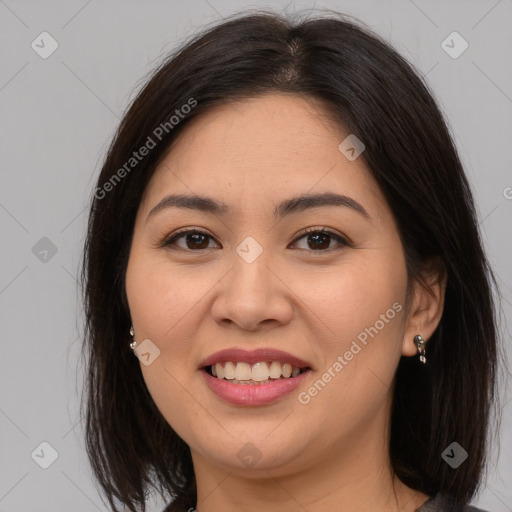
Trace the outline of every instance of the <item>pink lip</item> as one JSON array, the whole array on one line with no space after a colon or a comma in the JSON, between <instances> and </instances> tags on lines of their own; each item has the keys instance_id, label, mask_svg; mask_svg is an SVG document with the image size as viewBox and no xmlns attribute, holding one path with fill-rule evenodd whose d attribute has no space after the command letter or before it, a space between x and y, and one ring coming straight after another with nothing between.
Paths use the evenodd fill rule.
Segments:
<instances>
[{"instance_id":1,"label":"pink lip","mask_svg":"<svg viewBox=\"0 0 512 512\"><path fill-rule=\"evenodd\" d=\"M269 404L281 398L290 393L294 390L309 376L310 370L305 371L297 376L286 379L279 379L268 383L258 384L237 384L221 379L212 376L203 368L201 372L211 390L222 399L235 405L248 406L253 406ZM254 362L262 361L261 358ZM227 359L232 361L234 359Z\"/></svg>"},{"instance_id":2,"label":"pink lip","mask_svg":"<svg viewBox=\"0 0 512 512\"><path fill-rule=\"evenodd\" d=\"M221 362L231 361L234 362L245 362L252 364L259 362L272 361L278 361L282 363L287 363L300 368L306 368L311 367L309 363L286 352L269 348L248 351L243 349L236 348L234 349L228 349L220 351L208 357L200 363L199 368L203 368Z\"/></svg>"}]
</instances>

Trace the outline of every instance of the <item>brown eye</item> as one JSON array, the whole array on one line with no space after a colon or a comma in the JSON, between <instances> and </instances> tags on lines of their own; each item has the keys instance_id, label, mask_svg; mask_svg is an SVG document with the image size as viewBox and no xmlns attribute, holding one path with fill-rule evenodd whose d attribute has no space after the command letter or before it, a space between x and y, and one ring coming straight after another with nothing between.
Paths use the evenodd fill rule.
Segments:
<instances>
[{"instance_id":1,"label":"brown eye","mask_svg":"<svg viewBox=\"0 0 512 512\"><path fill-rule=\"evenodd\" d=\"M314 228L308 230L296 240L307 239L307 247L300 249L304 249L317 252L326 252L334 248L330 246L333 239L338 245L345 246L349 245L347 241L342 237L334 232L323 229Z\"/></svg>"},{"instance_id":2,"label":"brown eye","mask_svg":"<svg viewBox=\"0 0 512 512\"><path fill-rule=\"evenodd\" d=\"M175 246L182 249L194 251L207 249L210 241L214 239L206 233L196 230L188 230L177 233L165 241L162 245L166 247L170 247ZM183 239L185 246L177 244L177 241Z\"/></svg>"}]
</instances>

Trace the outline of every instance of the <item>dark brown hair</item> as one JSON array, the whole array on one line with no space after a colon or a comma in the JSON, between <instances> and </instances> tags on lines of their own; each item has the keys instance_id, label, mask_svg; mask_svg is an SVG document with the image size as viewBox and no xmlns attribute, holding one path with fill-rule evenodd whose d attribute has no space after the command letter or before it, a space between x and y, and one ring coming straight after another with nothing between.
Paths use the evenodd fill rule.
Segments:
<instances>
[{"instance_id":1,"label":"dark brown hair","mask_svg":"<svg viewBox=\"0 0 512 512\"><path fill-rule=\"evenodd\" d=\"M145 496L151 486L172 500L167 511L184 511L196 505L196 486L189 448L161 415L147 390L137 360L129 349L130 314L125 293L125 276L136 215L147 183L178 133L193 119L219 105L272 92L290 93L321 100L327 107L326 114L365 143L364 161L385 196L398 225L406 257L409 280L418 279L423 264L436 258L445 265L447 284L443 316L428 344L428 364L423 368L415 358L402 357L397 370L393 403L390 448L391 468L406 485L432 496L441 491L466 504L477 490L485 463L492 403L495 396L498 334L492 286L498 287L483 250L472 195L449 130L426 83L401 55L369 29L338 13L293 20L264 11L236 15L200 33L184 43L156 69L125 114L106 157L92 198L82 271L86 324L83 349L87 359L86 386L86 448L95 475L115 512L116 500L131 511L145 510ZM440 453L455 440L470 456L456 471L443 461ZM127 166L134 153L148 142L148 136L157 144L146 156Z\"/></svg>"}]
</instances>

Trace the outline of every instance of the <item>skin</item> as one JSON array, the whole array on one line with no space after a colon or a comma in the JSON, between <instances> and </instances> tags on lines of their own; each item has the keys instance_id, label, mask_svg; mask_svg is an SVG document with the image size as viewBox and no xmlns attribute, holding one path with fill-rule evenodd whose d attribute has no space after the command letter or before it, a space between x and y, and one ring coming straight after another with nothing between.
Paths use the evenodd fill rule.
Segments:
<instances>
[{"instance_id":1,"label":"skin","mask_svg":"<svg viewBox=\"0 0 512 512\"><path fill-rule=\"evenodd\" d=\"M219 107L191 122L175 141L148 185L138 212L126 276L126 288L136 340L150 339L160 350L160 356L142 370L147 387L163 416L191 449L198 490L197 511L321 511L342 509L347 512L414 510L427 500L428 496L407 487L391 473L388 452L389 421L395 371L401 357L418 355L412 338L419 333L428 341L442 315L445 282L440 274L431 274L428 288L415 282L406 317L407 274L403 249L392 213L361 157L350 162L337 147L348 134L328 120L319 102L295 95L271 94ZM232 347L281 349L308 361L314 370L299 389L267 406L243 407L224 402L208 388L198 368L201 361L217 351ZM403 307L308 404L299 403L298 394L309 389L366 328L372 326L397 302ZM272 213L277 203L300 194L333 192L350 196L366 208L370 220L348 207L324 206L295 213L276 221ZM191 209L166 208L146 220L151 209L168 193L202 194L229 205L231 214L213 214ZM350 240L351 245L341 245L332 237L323 246L303 233L304 228L326 228ZM235 250L248 235L264 249L261 255L249 265ZM172 247L160 247L161 241L182 228L199 229L211 237L198 240L182 237ZM253 467L247 467L236 454L248 443L253 443L261 457Z\"/></svg>"}]
</instances>

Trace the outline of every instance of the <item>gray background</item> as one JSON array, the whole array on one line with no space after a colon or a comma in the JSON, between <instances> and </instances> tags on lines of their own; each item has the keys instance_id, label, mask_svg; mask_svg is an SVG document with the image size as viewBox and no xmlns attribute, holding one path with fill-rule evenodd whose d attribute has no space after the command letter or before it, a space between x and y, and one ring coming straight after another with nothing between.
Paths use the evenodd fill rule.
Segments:
<instances>
[{"instance_id":1,"label":"gray background","mask_svg":"<svg viewBox=\"0 0 512 512\"><path fill-rule=\"evenodd\" d=\"M0 326L1 332L0 381L0 511L105 511L84 452L83 432L78 422L79 398L82 385L82 369L79 363L82 315L76 278L81 254L88 201L108 144L126 106L147 75L168 51L200 27L237 11L262 7L291 12L306 8L331 8L358 17L383 36L427 77L449 122L476 197L483 238L504 293L502 330L509 357L510 347L511 289L512 143L512 0L450 1L397 0L393 1L280 2L238 2L225 0L157 1L28 1L0 0L0 81L1 157L0 222L2 237L0 259ZM503 419L499 458L497 442L492 453L492 466L484 490L474 503L493 512L512 511L512 393L505 383L502 387ZM455 30L470 44L467 50L454 60L440 44ZM59 43L56 51L44 60L30 45L45 30ZM38 464L51 461L50 450L39 445L46 440L59 455L46 470ZM161 511L162 504L157 502L149 510Z\"/></svg>"}]
</instances>

